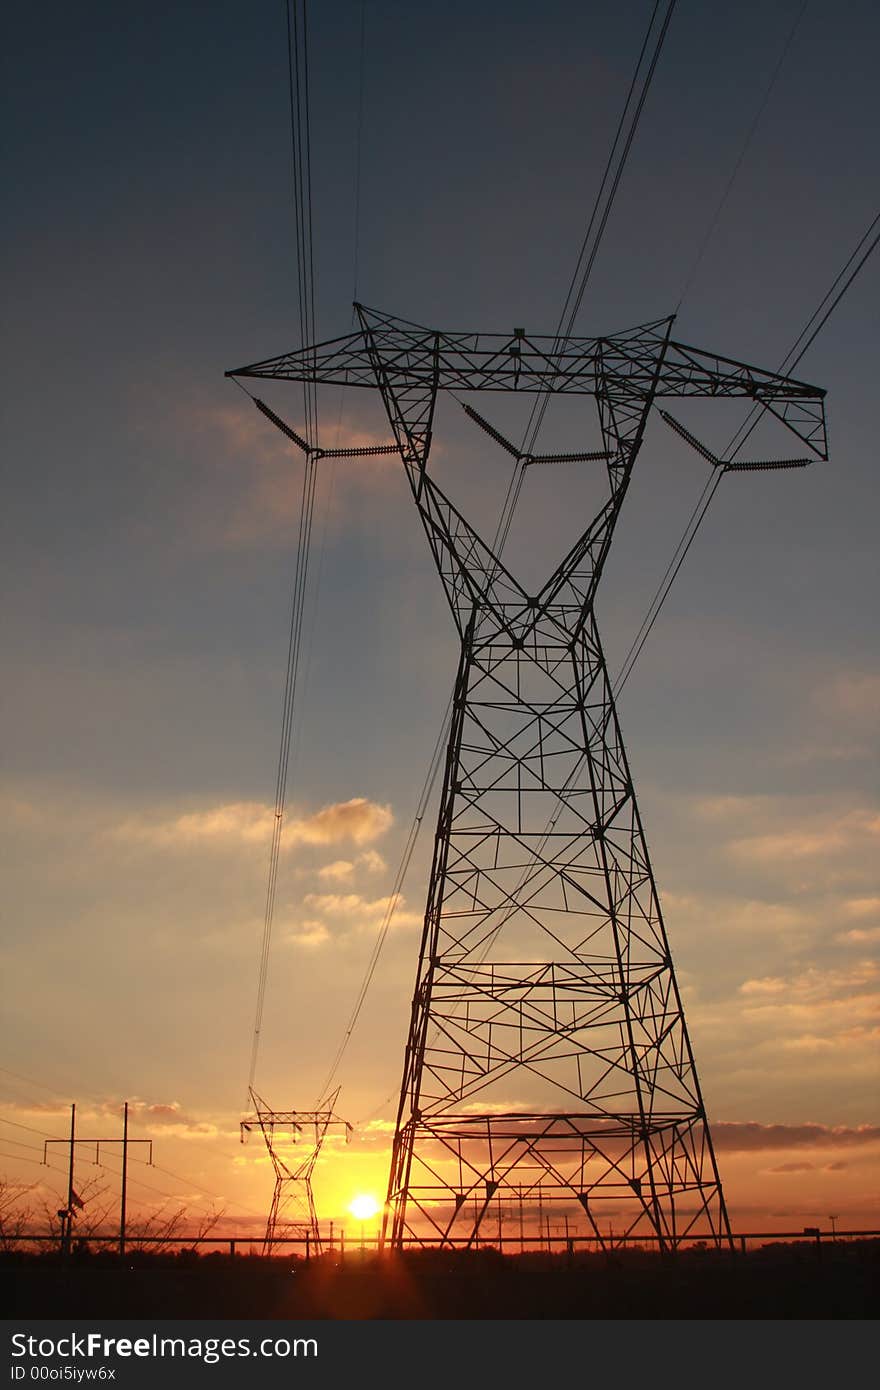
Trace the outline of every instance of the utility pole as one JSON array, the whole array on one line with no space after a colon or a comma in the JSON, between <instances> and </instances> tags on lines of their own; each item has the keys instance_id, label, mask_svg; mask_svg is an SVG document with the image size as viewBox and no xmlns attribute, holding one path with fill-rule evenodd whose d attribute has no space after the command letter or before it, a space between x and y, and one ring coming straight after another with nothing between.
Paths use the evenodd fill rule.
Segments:
<instances>
[{"instance_id":1,"label":"utility pole","mask_svg":"<svg viewBox=\"0 0 880 1390\"><path fill-rule=\"evenodd\" d=\"M543 1209L580 1203L602 1247L609 1213L620 1213L623 1237L651 1236L663 1251L699 1236L730 1246L732 1235L677 977L596 616L596 599L621 509L658 398L740 398L791 431L807 457L723 463L664 411L663 419L714 468L732 472L803 465L827 457L823 389L673 339L673 316L600 338L535 336L519 328L504 333L444 332L357 305L357 331L229 372L228 376L378 389L461 643L442 790L401 1085L383 1232L395 1249L405 1242L475 1245L491 1199L514 1205L523 1182ZM595 413L576 453L527 455L466 402L465 415L523 472L535 465L579 465L602 491L597 511L540 588L526 587L438 485L429 466L438 396L443 393L514 392L531 399L557 394L594 398ZM310 448L259 400L255 406L300 447ZM513 1112L509 1100L520 1084L530 1100Z\"/></svg>"},{"instance_id":2,"label":"utility pole","mask_svg":"<svg viewBox=\"0 0 880 1390\"><path fill-rule=\"evenodd\" d=\"M71 1103L71 1121L69 1147L68 1192L66 1214L62 1219L62 1254L65 1258L70 1254L75 1193L74 1184L75 1123L75 1117L76 1105ZM46 1160L46 1150L44 1145L44 1163Z\"/></svg>"},{"instance_id":3,"label":"utility pole","mask_svg":"<svg viewBox=\"0 0 880 1390\"><path fill-rule=\"evenodd\" d=\"M122 1144L122 1161L119 1240L118 1251L120 1256L124 1255L126 1242L126 1216L128 1149L131 1144L147 1145L149 1152L147 1161L151 1166L153 1159L153 1141L149 1139L130 1139L128 1135L128 1102L125 1101L123 1113L123 1135L121 1139L116 1137L76 1138L75 1125L75 1103L71 1105L71 1126L69 1139L47 1139L44 1143L43 1163L47 1163L48 1147L53 1144L65 1144L69 1146L68 1199L66 1212L58 1212L62 1222L62 1254L69 1254L72 1240L72 1223L76 1206L82 1208L83 1202L74 1189L74 1166L75 1148L77 1144L95 1145L95 1164L99 1163L101 1145Z\"/></svg>"},{"instance_id":4,"label":"utility pole","mask_svg":"<svg viewBox=\"0 0 880 1390\"><path fill-rule=\"evenodd\" d=\"M128 1102L124 1101L123 1131L123 1154L121 1188L120 1228L119 1245L119 1253L121 1258L125 1253L127 1180L128 1148Z\"/></svg>"}]
</instances>

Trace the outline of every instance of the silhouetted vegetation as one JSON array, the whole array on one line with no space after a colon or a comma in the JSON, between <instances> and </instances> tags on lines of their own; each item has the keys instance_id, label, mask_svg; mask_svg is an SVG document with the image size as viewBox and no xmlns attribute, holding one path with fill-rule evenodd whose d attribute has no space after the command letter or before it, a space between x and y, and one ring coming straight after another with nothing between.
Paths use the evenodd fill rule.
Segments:
<instances>
[{"instance_id":1,"label":"silhouetted vegetation","mask_svg":"<svg viewBox=\"0 0 880 1390\"><path fill-rule=\"evenodd\" d=\"M37 1254L13 1252L0 1256L0 1292L7 1316L50 1317L240 1317L309 1319L788 1318L831 1319L876 1317L880 1284L880 1239L829 1243L775 1243L743 1254L694 1249L666 1257L631 1249L607 1254L501 1256L492 1249L470 1252L416 1251L394 1257L358 1252L312 1259L248 1255L134 1252L121 1261L116 1254L82 1249L64 1264L56 1252Z\"/></svg>"}]
</instances>

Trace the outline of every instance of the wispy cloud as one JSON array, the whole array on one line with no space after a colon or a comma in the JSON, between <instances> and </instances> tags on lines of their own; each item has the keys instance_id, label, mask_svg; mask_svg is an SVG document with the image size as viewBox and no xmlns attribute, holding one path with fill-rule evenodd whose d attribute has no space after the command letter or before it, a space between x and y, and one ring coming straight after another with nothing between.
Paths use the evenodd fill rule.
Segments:
<instances>
[{"instance_id":1,"label":"wispy cloud","mask_svg":"<svg viewBox=\"0 0 880 1390\"><path fill-rule=\"evenodd\" d=\"M204 540L221 547L243 548L293 534L301 505L303 454L255 408L242 399L224 406L188 403L176 416L177 437L192 437L200 453L206 450L215 474L222 474L223 509L199 513L198 529ZM399 454L322 461L319 479L318 514L338 512L351 489L381 487L400 467ZM372 428L348 415L327 423L320 434L320 444L327 449L349 449L371 447L393 443L390 428ZM347 469L345 489L332 489L325 485L336 468ZM288 415L280 413L298 434L305 436L305 426L295 413Z\"/></svg>"},{"instance_id":2,"label":"wispy cloud","mask_svg":"<svg viewBox=\"0 0 880 1390\"><path fill-rule=\"evenodd\" d=\"M764 876L769 870L779 887L800 893L835 893L839 911L844 901L865 900L876 883L875 865L880 844L880 807L864 795L839 793L828 796L727 796L703 798L693 802L692 823L710 821L721 855L741 872Z\"/></svg>"},{"instance_id":3,"label":"wispy cloud","mask_svg":"<svg viewBox=\"0 0 880 1390\"><path fill-rule=\"evenodd\" d=\"M110 832L115 838L169 848L226 847L235 844L269 843L275 820L273 808L262 802L234 802L187 812L165 818L142 815L128 817ZM355 845L367 844L385 833L393 822L392 809L359 796L344 802L332 803L311 814L291 815L284 824L281 844L287 850L299 845L327 846L349 842Z\"/></svg>"},{"instance_id":4,"label":"wispy cloud","mask_svg":"<svg viewBox=\"0 0 880 1390\"><path fill-rule=\"evenodd\" d=\"M355 876L358 870L362 869L368 873L383 872L387 867L385 861L377 852L370 850L358 856L356 860L336 860L324 865L316 871L319 878L335 882L350 882Z\"/></svg>"},{"instance_id":5,"label":"wispy cloud","mask_svg":"<svg viewBox=\"0 0 880 1390\"><path fill-rule=\"evenodd\" d=\"M394 930L403 930L422 925L421 914L405 909L405 899L400 895L389 895L370 900L357 893L306 894L304 903L324 920L329 920L344 930L368 931L378 929L386 919L389 909L394 909L390 924Z\"/></svg>"},{"instance_id":6,"label":"wispy cloud","mask_svg":"<svg viewBox=\"0 0 880 1390\"><path fill-rule=\"evenodd\" d=\"M879 926L854 928L838 934L835 939L844 943L860 946L880 942L880 924Z\"/></svg>"},{"instance_id":7,"label":"wispy cloud","mask_svg":"<svg viewBox=\"0 0 880 1390\"><path fill-rule=\"evenodd\" d=\"M177 1101L152 1101L136 1096L128 1098L129 1121L137 1138L147 1137L158 1131L163 1139L206 1140L219 1138L224 1132L215 1117L191 1114ZM120 1129L125 1106L123 1100L107 1096L104 1100L78 1101L77 1111L80 1126L96 1126L112 1134L114 1126ZM41 1121L56 1120L55 1129L66 1125L70 1109L66 1103L32 1102L25 1105L7 1102L10 1117L29 1119L47 1137L55 1137L44 1130Z\"/></svg>"},{"instance_id":8,"label":"wispy cloud","mask_svg":"<svg viewBox=\"0 0 880 1390\"><path fill-rule=\"evenodd\" d=\"M846 927L837 933L835 941L842 941L846 945L869 945L876 941L880 941L880 898L851 898L842 905L843 915L853 922L859 922L857 927Z\"/></svg>"},{"instance_id":9,"label":"wispy cloud","mask_svg":"<svg viewBox=\"0 0 880 1390\"><path fill-rule=\"evenodd\" d=\"M708 926L715 932L736 933L772 933L776 936L801 932L813 925L816 919L814 911L797 903L754 898L736 897L729 894L681 894L666 889L661 898L667 919L676 923L676 931L682 926L688 926L704 932Z\"/></svg>"},{"instance_id":10,"label":"wispy cloud","mask_svg":"<svg viewBox=\"0 0 880 1390\"><path fill-rule=\"evenodd\" d=\"M309 948L318 948L326 944L331 938L331 934L323 921L317 920L305 920L289 931L285 938L288 944Z\"/></svg>"},{"instance_id":11,"label":"wispy cloud","mask_svg":"<svg viewBox=\"0 0 880 1390\"><path fill-rule=\"evenodd\" d=\"M756 1122L716 1122L712 1126L713 1141L716 1147L728 1151L756 1151L770 1150L847 1148L880 1145L880 1126L867 1125L855 1126L830 1126L818 1123L793 1124L768 1124Z\"/></svg>"},{"instance_id":12,"label":"wispy cloud","mask_svg":"<svg viewBox=\"0 0 880 1390\"><path fill-rule=\"evenodd\" d=\"M880 673L864 671L844 671L818 686L813 695L813 703L821 715L845 720L850 731L856 725L863 730L880 729Z\"/></svg>"},{"instance_id":13,"label":"wispy cloud","mask_svg":"<svg viewBox=\"0 0 880 1390\"><path fill-rule=\"evenodd\" d=\"M732 839L728 845L729 853L741 860L764 862L810 859L835 854L842 850L855 850L880 842L880 816L875 810L860 808L840 813L820 814L798 825Z\"/></svg>"},{"instance_id":14,"label":"wispy cloud","mask_svg":"<svg viewBox=\"0 0 880 1390\"><path fill-rule=\"evenodd\" d=\"M785 1052L810 1058L813 1065L821 1056L845 1055L848 1075L876 1070L876 1049L880 1039L880 967L872 960L863 960L846 967L821 968L812 966L791 975L747 979L738 990L743 1003L741 1019L749 1037L763 1036L764 1044L777 1058Z\"/></svg>"}]
</instances>

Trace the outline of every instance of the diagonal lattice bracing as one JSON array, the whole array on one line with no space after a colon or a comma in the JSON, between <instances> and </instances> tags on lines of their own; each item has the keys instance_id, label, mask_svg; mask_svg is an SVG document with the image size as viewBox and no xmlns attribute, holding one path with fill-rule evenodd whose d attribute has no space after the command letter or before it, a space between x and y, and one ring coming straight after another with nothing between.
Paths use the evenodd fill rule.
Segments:
<instances>
[{"instance_id":1,"label":"diagonal lattice bracing","mask_svg":"<svg viewBox=\"0 0 880 1390\"><path fill-rule=\"evenodd\" d=\"M823 393L817 388L673 341L668 319L605 338L556 340L528 335L445 334L359 307L360 330L346 338L246 368L243 375L378 387L462 644L392 1157L385 1235L392 1242L473 1243L499 1222L532 1239L550 1211L600 1241L648 1237L667 1249L689 1238L729 1241L727 1214L666 933L594 612L596 593L650 409L657 396L738 396L766 407L818 457L825 457ZM447 389L578 393L595 397L603 448L580 454L608 477L605 502L537 594L528 594L427 472L437 391ZM483 416L469 412L477 425L506 453L517 452Z\"/></svg>"},{"instance_id":2,"label":"diagonal lattice bracing","mask_svg":"<svg viewBox=\"0 0 880 1390\"><path fill-rule=\"evenodd\" d=\"M263 1246L264 1254L273 1254L280 1242L291 1239L304 1242L307 1252L321 1253L321 1234L312 1186L312 1175L327 1133L331 1126L343 1126L347 1139L352 1127L335 1114L333 1109L339 1094L339 1088L329 1095L320 1110L275 1112L251 1087L252 1112L240 1125L242 1142L253 1129L260 1128L274 1172L274 1186Z\"/></svg>"}]
</instances>

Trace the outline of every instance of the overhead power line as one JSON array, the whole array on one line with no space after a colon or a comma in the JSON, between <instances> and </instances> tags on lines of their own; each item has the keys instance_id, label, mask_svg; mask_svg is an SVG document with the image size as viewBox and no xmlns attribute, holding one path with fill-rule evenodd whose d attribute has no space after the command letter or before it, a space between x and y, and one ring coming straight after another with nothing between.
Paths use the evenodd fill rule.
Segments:
<instances>
[{"instance_id":1,"label":"overhead power line","mask_svg":"<svg viewBox=\"0 0 880 1390\"><path fill-rule=\"evenodd\" d=\"M701 241L679 297L675 312L678 313L702 263L706 251L714 234L769 101L807 7L808 0L802 0L801 6L787 34L779 57L774 67L755 115L749 127L738 155L721 196Z\"/></svg>"},{"instance_id":2,"label":"overhead power line","mask_svg":"<svg viewBox=\"0 0 880 1390\"><path fill-rule=\"evenodd\" d=\"M1 1122L38 1135L45 1138L52 1138L57 1137L51 1135L44 1131L17 1121L12 1120L4 1116L0 1116Z\"/></svg>"},{"instance_id":3,"label":"overhead power line","mask_svg":"<svg viewBox=\"0 0 880 1390\"><path fill-rule=\"evenodd\" d=\"M365 0L361 0L360 10L357 113L356 130L355 185L353 253L353 287L352 302L353 306L360 300L358 291L361 193L362 141L364 99L365 39L366 23L366 12ZM353 322L357 311L352 307L352 316Z\"/></svg>"},{"instance_id":4,"label":"overhead power line","mask_svg":"<svg viewBox=\"0 0 880 1390\"><path fill-rule=\"evenodd\" d=\"M652 599L644 619L632 642L615 681L615 694L619 695L625 685L654 625L697 534L726 470L720 468L710 473L693 509L677 546ZM778 368L779 374L791 372L800 362L880 242L880 212L872 221L801 331ZM765 412L765 406L756 405L736 432L721 456L723 462L734 459L754 430Z\"/></svg>"},{"instance_id":5,"label":"overhead power line","mask_svg":"<svg viewBox=\"0 0 880 1390\"><path fill-rule=\"evenodd\" d=\"M659 30L655 27L661 0L655 0L593 206L556 330L553 353L557 355L562 339L569 335L583 299L635 135L677 0L669 0ZM359 1018L396 909L448 739L453 701L449 699L397 870L389 902L352 1011L320 1094L323 1098L331 1086ZM524 435L523 444L513 470L497 525L492 549L499 557L504 547L519 498L525 471L522 458L533 451L550 397L550 392L536 399ZM655 44L645 66L652 35Z\"/></svg>"},{"instance_id":6,"label":"overhead power line","mask_svg":"<svg viewBox=\"0 0 880 1390\"><path fill-rule=\"evenodd\" d=\"M870 225L801 331L779 368L780 374L796 367L864 265L880 240L879 213ZM710 474L655 597L659 602L642 625L615 684L615 695L619 695L659 614L666 596L685 559L693 539L724 473L722 468ZM724 454L725 460L731 460L746 442L764 413L764 407L756 405L736 432ZM523 868L517 888L511 896L514 900L537 860L543 853L548 838L553 831L563 803L548 820L542 840L529 863ZM514 909L510 908L484 942L478 963L482 962ZM578 775L584 761L583 756L572 769L566 786ZM388 1103L387 1099L370 1117L378 1113Z\"/></svg>"},{"instance_id":7,"label":"overhead power line","mask_svg":"<svg viewBox=\"0 0 880 1390\"><path fill-rule=\"evenodd\" d=\"M248 1097L255 1080L261 1038L277 886L292 737L304 640L304 629L318 465L317 450L318 428L317 387L314 382L303 382L305 457L282 711L280 743L276 774L274 813L259 965L254 1027L248 1081ZM313 249L307 0L286 0L289 107L297 274L297 292L300 338L303 347L317 343Z\"/></svg>"},{"instance_id":8,"label":"overhead power line","mask_svg":"<svg viewBox=\"0 0 880 1390\"><path fill-rule=\"evenodd\" d=\"M437 775L447 735L448 715L439 733L427 774L420 793L417 805L378 934L352 1011L328 1073L320 1092L316 1108L324 1101L330 1089L357 1023L373 978L395 912L400 901L402 890Z\"/></svg>"},{"instance_id":9,"label":"overhead power line","mask_svg":"<svg viewBox=\"0 0 880 1390\"><path fill-rule=\"evenodd\" d=\"M655 0L630 83L557 326L551 358L557 357L561 341L570 336L584 297L635 136L677 0L668 0L663 19L655 35L655 25L661 0ZM524 458L534 452L552 393L548 391L534 398L520 451L521 461L515 466L505 499L493 549L499 555L508 537L525 475ZM645 64L652 33L654 37L653 51Z\"/></svg>"}]
</instances>

